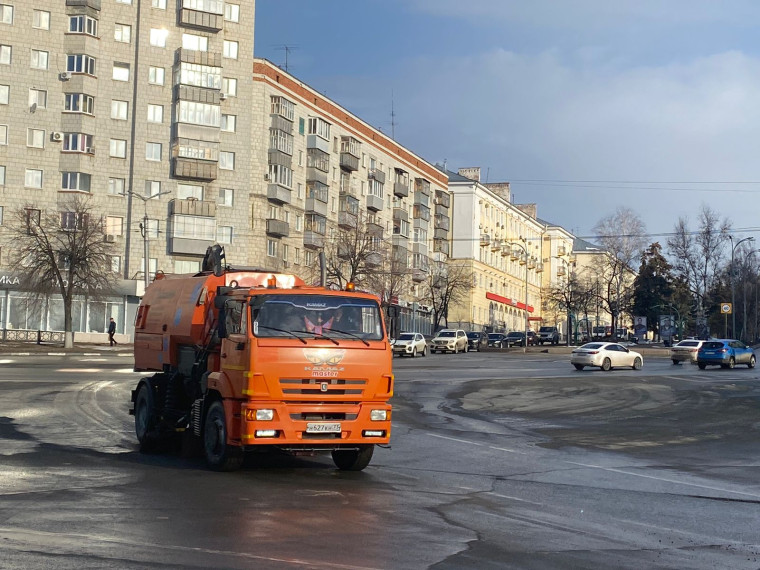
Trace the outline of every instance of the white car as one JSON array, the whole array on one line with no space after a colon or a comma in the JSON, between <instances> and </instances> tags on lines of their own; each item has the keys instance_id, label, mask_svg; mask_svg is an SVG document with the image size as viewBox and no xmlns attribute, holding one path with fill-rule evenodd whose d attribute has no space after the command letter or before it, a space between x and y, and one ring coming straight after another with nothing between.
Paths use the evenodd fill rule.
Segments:
<instances>
[{"instance_id":1,"label":"white car","mask_svg":"<svg viewBox=\"0 0 760 570\"><path fill-rule=\"evenodd\" d=\"M455 353L468 351L468 340L465 331L460 329L441 329L431 341L430 349L431 353L442 352L451 352Z\"/></svg>"},{"instance_id":2,"label":"white car","mask_svg":"<svg viewBox=\"0 0 760 570\"><path fill-rule=\"evenodd\" d=\"M393 354L401 356L406 355L411 357L415 357L419 354L426 357L428 348L427 343L423 335L419 333L401 333L399 337L393 343Z\"/></svg>"},{"instance_id":3,"label":"white car","mask_svg":"<svg viewBox=\"0 0 760 570\"><path fill-rule=\"evenodd\" d=\"M582 370L587 366L598 367L605 371L615 367L630 367L636 370L640 370L643 366L643 358L640 353L630 350L621 344L608 342L590 342L572 351L571 356L571 362L577 370Z\"/></svg>"},{"instance_id":4,"label":"white car","mask_svg":"<svg viewBox=\"0 0 760 570\"><path fill-rule=\"evenodd\" d=\"M697 355L704 342L703 340L691 339L687 339L679 342L670 349L670 357L673 363L677 365L685 361L693 364L697 364Z\"/></svg>"}]
</instances>

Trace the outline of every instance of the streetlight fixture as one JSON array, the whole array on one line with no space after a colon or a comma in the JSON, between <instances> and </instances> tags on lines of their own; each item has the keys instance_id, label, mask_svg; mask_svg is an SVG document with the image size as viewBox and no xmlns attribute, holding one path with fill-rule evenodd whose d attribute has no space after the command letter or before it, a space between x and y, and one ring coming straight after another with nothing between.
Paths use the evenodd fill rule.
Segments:
<instances>
[{"instance_id":1,"label":"streetlight fixture","mask_svg":"<svg viewBox=\"0 0 760 570\"><path fill-rule=\"evenodd\" d=\"M731 294L732 331L732 338L736 338L735 329L735 318L736 314L734 280L734 254L737 247L742 243L746 241L754 241L755 238L751 236L740 240L734 244L732 235L728 235L732 245L731 254L730 274Z\"/></svg>"},{"instance_id":2,"label":"streetlight fixture","mask_svg":"<svg viewBox=\"0 0 760 570\"><path fill-rule=\"evenodd\" d=\"M520 264L525 266L525 303L524 340L523 353L527 352L529 323L528 304L528 275L529 255L526 243L527 242L526 238L520 237L519 240L523 243L514 242L510 242L509 245L522 249L523 254L519 256Z\"/></svg>"},{"instance_id":3,"label":"streetlight fixture","mask_svg":"<svg viewBox=\"0 0 760 570\"><path fill-rule=\"evenodd\" d=\"M149 253L148 220L147 207L147 201L156 198L156 199L163 195L171 194L171 191L163 191L147 196L132 191L128 191L129 194L142 200L144 205L144 216L143 221L140 225L140 231L143 238L144 252L144 260L143 269L145 290L149 286L150 281L149 260L150 262Z\"/></svg>"}]
</instances>

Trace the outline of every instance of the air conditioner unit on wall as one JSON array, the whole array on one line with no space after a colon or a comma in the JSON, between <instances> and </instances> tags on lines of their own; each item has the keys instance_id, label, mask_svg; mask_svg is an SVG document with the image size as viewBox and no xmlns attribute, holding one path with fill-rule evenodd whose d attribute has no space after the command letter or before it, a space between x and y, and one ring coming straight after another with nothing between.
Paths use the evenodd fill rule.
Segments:
<instances>
[{"instance_id":1,"label":"air conditioner unit on wall","mask_svg":"<svg viewBox=\"0 0 760 570\"><path fill-rule=\"evenodd\" d=\"M116 240L116 236L111 234L107 234L105 237L105 241L108 243L114 243Z\"/></svg>"},{"instance_id":2,"label":"air conditioner unit on wall","mask_svg":"<svg viewBox=\"0 0 760 570\"><path fill-rule=\"evenodd\" d=\"M64 72L59 73L59 79L62 81L67 81L71 79L72 75L72 73L68 71Z\"/></svg>"},{"instance_id":3,"label":"air conditioner unit on wall","mask_svg":"<svg viewBox=\"0 0 760 570\"><path fill-rule=\"evenodd\" d=\"M61 132L52 132L51 135L51 140L54 142L61 142L63 139L63 133Z\"/></svg>"},{"instance_id":4,"label":"air conditioner unit on wall","mask_svg":"<svg viewBox=\"0 0 760 570\"><path fill-rule=\"evenodd\" d=\"M221 92L219 95L220 100L224 101L225 99L226 101L227 97L226 93Z\"/></svg>"}]
</instances>

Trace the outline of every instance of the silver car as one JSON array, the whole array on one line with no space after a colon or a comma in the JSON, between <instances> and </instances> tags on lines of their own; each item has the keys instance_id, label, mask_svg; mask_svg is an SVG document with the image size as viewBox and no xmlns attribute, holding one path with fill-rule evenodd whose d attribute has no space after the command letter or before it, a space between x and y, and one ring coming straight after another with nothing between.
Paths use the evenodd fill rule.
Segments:
<instances>
[{"instance_id":1,"label":"silver car","mask_svg":"<svg viewBox=\"0 0 760 570\"><path fill-rule=\"evenodd\" d=\"M639 371L643 366L643 358L641 354L631 350L617 343L603 342L590 342L572 351L571 356L571 363L578 370L582 370L587 366L598 367L605 371L615 367L629 367Z\"/></svg>"},{"instance_id":2,"label":"silver car","mask_svg":"<svg viewBox=\"0 0 760 570\"><path fill-rule=\"evenodd\" d=\"M443 352L451 352L456 353L468 351L468 340L465 331L461 329L443 329L437 333L435 337L431 340L430 353Z\"/></svg>"},{"instance_id":3,"label":"silver car","mask_svg":"<svg viewBox=\"0 0 760 570\"><path fill-rule=\"evenodd\" d=\"M682 362L689 362L693 364L697 364L697 355L704 342L703 340L687 339L679 342L670 349L670 357L674 365L680 364Z\"/></svg>"},{"instance_id":4,"label":"silver car","mask_svg":"<svg viewBox=\"0 0 760 570\"><path fill-rule=\"evenodd\" d=\"M423 335L419 333L402 333L395 341L393 344L393 355L416 357L419 354L426 357L428 348L427 343Z\"/></svg>"}]
</instances>

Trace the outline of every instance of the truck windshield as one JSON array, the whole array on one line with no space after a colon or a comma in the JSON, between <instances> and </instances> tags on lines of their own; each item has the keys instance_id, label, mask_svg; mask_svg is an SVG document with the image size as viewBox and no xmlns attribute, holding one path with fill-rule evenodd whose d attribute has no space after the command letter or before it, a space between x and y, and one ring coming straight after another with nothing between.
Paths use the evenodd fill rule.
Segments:
<instances>
[{"instance_id":1,"label":"truck windshield","mask_svg":"<svg viewBox=\"0 0 760 570\"><path fill-rule=\"evenodd\" d=\"M272 294L255 296L251 302L251 318L254 335L258 337L298 337L323 336L342 339L383 340L380 310L378 304L370 299L325 295Z\"/></svg>"}]
</instances>

